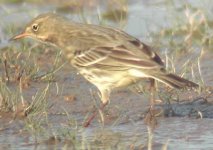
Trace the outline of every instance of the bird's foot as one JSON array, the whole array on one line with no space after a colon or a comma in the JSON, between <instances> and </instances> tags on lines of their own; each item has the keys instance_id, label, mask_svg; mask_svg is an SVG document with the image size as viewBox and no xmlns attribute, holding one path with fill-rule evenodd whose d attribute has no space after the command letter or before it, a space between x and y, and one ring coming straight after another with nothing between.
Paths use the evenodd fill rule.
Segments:
<instances>
[{"instance_id":1,"label":"bird's foot","mask_svg":"<svg viewBox=\"0 0 213 150\"><path fill-rule=\"evenodd\" d=\"M162 112L163 111L156 108L152 105L151 105L148 110L146 114L145 115L144 120L145 124L149 126L150 128L154 129L157 125L157 118L156 117L160 115Z\"/></svg>"},{"instance_id":2,"label":"bird's foot","mask_svg":"<svg viewBox=\"0 0 213 150\"><path fill-rule=\"evenodd\" d=\"M96 116L99 110L102 111L107 104L107 103L103 104L102 104L100 108L98 109L100 110L97 109L94 111L92 115L88 118L86 122L85 121L83 125L85 128L89 126L92 121Z\"/></svg>"},{"instance_id":3,"label":"bird's foot","mask_svg":"<svg viewBox=\"0 0 213 150\"><path fill-rule=\"evenodd\" d=\"M93 111L93 114L88 118L86 122L85 121L83 125L85 128L88 127L97 114L97 109L94 113Z\"/></svg>"}]
</instances>

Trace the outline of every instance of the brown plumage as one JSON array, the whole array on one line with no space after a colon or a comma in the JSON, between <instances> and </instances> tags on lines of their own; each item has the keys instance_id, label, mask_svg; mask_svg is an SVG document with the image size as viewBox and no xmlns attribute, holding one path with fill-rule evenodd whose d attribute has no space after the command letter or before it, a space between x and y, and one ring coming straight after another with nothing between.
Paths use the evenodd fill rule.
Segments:
<instances>
[{"instance_id":1,"label":"brown plumage","mask_svg":"<svg viewBox=\"0 0 213 150\"><path fill-rule=\"evenodd\" d=\"M148 46L130 35L118 29L114 29L114 28L88 24L76 23L55 14L49 13L47 14L43 14L37 17L28 24L22 33L14 37L13 39L18 39L27 36L41 41L58 47L62 50L64 54L70 62L70 64L76 68L85 78L95 85L100 91L103 104L107 104L111 90L129 85L138 81L144 78L150 78L164 83L174 88L197 87L197 84L167 72L163 62L159 56Z\"/></svg>"}]
</instances>

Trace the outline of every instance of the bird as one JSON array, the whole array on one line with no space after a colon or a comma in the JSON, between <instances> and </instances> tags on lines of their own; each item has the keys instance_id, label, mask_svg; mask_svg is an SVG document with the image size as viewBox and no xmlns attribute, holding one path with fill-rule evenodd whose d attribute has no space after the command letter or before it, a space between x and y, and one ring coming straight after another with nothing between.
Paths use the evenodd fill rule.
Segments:
<instances>
[{"instance_id":1,"label":"bird","mask_svg":"<svg viewBox=\"0 0 213 150\"><path fill-rule=\"evenodd\" d=\"M160 57L152 48L138 39L123 31L123 30L108 26L105 26L90 24L76 22L55 13L45 13L39 15L26 25L26 26L21 33L11 38L11 40L16 40L27 37L34 39L47 44L52 45L60 49L69 62L83 77L96 86L100 93L101 104L100 109L103 110L105 106L109 103L111 91L131 85L145 79L150 79L152 89L154 89L156 81L161 82L172 88L182 89L188 87L194 88L199 86L198 84L171 73L166 70L163 60ZM91 117L85 122L84 126L87 127L94 118L98 111L95 111ZM151 100L151 104L153 105L153 100Z\"/></svg>"}]
</instances>

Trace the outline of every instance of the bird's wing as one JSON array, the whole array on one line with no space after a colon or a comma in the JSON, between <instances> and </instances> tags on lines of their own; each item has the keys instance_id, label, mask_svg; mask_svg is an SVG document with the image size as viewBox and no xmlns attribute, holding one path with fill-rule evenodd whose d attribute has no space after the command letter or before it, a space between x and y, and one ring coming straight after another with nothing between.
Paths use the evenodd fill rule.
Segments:
<instances>
[{"instance_id":1,"label":"bird's wing","mask_svg":"<svg viewBox=\"0 0 213 150\"><path fill-rule=\"evenodd\" d=\"M137 54L132 51L128 50L124 45L118 45L120 46L109 47L111 46L98 47L94 47L90 49L82 51L76 51L75 55L72 61L73 66L85 67L89 67L93 66L97 68L99 67L103 69L110 70L126 70L132 68L136 68L145 70L149 69L153 69L162 68L162 65L158 64L155 60L152 59L155 57L143 57L137 56Z\"/></svg>"},{"instance_id":2,"label":"bird's wing","mask_svg":"<svg viewBox=\"0 0 213 150\"><path fill-rule=\"evenodd\" d=\"M124 49L130 52L134 52L135 53L133 54L142 59L152 60L153 61L161 66L164 66L164 64L160 57L152 50L152 48L141 42L141 41L125 32L119 29L108 27L99 26L95 25L90 25L89 24L90 28L86 28L86 30L90 36L91 41L98 41L102 43L99 45L106 45L107 42L107 47L109 47L109 49L115 50ZM87 36L87 41L89 42L88 38Z\"/></svg>"},{"instance_id":3,"label":"bird's wing","mask_svg":"<svg viewBox=\"0 0 213 150\"><path fill-rule=\"evenodd\" d=\"M131 49L136 52L139 57L142 56L148 59L153 61L159 65L160 66L164 66L164 63L163 62L156 52L153 51L152 48L145 44L141 42L137 39L133 39L128 41L128 45L131 44L130 48L132 46L136 47ZM129 47L128 49L130 49Z\"/></svg>"}]
</instances>

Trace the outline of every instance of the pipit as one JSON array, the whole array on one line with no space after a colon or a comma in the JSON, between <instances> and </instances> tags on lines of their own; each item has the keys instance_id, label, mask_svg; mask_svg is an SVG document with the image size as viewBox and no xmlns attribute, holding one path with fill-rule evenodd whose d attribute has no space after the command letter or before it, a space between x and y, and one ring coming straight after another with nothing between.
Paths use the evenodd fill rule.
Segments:
<instances>
[{"instance_id":1,"label":"pipit","mask_svg":"<svg viewBox=\"0 0 213 150\"><path fill-rule=\"evenodd\" d=\"M156 80L164 83L173 88L198 87L197 84L173 74L167 72L163 62L159 56L147 45L143 43L136 38L128 34L121 30L109 27L89 24L84 24L71 21L56 14L50 13L42 14L37 17L27 24L23 32L11 38L14 40L26 37L29 37L45 43L53 45L61 49L71 65L77 69L79 73L98 88L100 92L102 104L100 107L101 111L109 101L110 92L114 89L124 87L137 82L140 80L145 78L150 79L152 87L154 86ZM97 113L96 110L93 115L87 121L84 126L88 126ZM153 106L153 101L150 102Z\"/></svg>"}]
</instances>

